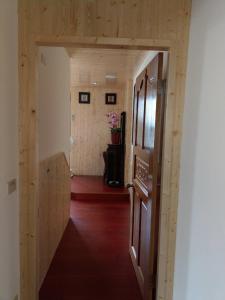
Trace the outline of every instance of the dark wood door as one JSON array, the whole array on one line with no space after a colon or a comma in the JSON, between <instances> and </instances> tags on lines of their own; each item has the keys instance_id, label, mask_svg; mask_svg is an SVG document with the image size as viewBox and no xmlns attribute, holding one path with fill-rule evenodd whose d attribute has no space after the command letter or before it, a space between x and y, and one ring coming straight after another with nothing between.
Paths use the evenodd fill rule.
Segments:
<instances>
[{"instance_id":1,"label":"dark wood door","mask_svg":"<svg viewBox=\"0 0 225 300\"><path fill-rule=\"evenodd\" d=\"M163 64L163 54L159 53L141 74L137 78L135 86L134 98L133 155L133 177L132 210L132 222L131 233L130 252L140 287L145 300L151 300L155 299L156 289L157 265L158 249L159 221L160 197L161 171L162 140L163 130L164 92L162 76Z\"/></svg>"}]
</instances>

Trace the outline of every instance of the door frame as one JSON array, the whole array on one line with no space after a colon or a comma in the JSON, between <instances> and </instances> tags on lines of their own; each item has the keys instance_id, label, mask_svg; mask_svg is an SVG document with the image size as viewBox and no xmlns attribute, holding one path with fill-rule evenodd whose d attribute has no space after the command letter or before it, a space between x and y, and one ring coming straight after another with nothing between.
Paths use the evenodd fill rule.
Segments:
<instances>
[{"instance_id":1,"label":"door frame","mask_svg":"<svg viewBox=\"0 0 225 300\"><path fill-rule=\"evenodd\" d=\"M19 99L19 186L20 208L20 275L21 280L20 289L20 300L38 300L38 294L37 282L38 274L38 264L37 260L38 256L38 230L37 226L38 208L38 193L39 169L38 146L38 96L37 92L38 80L38 46L44 46L121 49L142 50L166 50L169 54L169 63L166 98L162 169L161 205L160 220L159 254L157 288L157 299L172 300L174 267L175 259L176 224L178 200L179 172L180 153L183 105L185 80L186 58L178 65L177 58L179 49L175 41L163 40L119 38L93 37L59 36L35 35L27 42L21 38L19 46L19 86L20 90ZM181 77L176 74L180 70Z\"/></svg>"}]
</instances>

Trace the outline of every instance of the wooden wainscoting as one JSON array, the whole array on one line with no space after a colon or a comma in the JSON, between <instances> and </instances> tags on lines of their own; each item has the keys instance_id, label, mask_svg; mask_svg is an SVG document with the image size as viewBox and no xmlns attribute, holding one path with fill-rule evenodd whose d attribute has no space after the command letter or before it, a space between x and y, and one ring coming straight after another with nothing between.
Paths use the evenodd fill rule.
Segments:
<instances>
[{"instance_id":1,"label":"wooden wainscoting","mask_svg":"<svg viewBox=\"0 0 225 300\"><path fill-rule=\"evenodd\" d=\"M70 172L68 163L64 153L59 153L40 162L39 206L38 217L38 265L39 269L38 286L40 288L44 278L45 277L51 262L69 219L70 197Z\"/></svg>"}]
</instances>

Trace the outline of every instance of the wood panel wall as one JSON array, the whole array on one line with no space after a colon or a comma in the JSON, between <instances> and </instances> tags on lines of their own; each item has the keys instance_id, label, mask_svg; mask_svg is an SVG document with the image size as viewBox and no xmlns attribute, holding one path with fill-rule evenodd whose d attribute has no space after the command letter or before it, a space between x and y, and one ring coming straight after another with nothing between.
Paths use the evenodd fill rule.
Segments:
<instances>
[{"instance_id":1,"label":"wood panel wall","mask_svg":"<svg viewBox=\"0 0 225 300\"><path fill-rule=\"evenodd\" d=\"M125 90L125 98L124 96L125 101L124 105L124 109L126 112L126 117L127 115L126 122L126 137L125 135L126 142L125 163L125 184L130 183L132 183L132 172L133 168L132 149L132 124L133 100L133 80L127 80Z\"/></svg>"},{"instance_id":2,"label":"wood panel wall","mask_svg":"<svg viewBox=\"0 0 225 300\"><path fill-rule=\"evenodd\" d=\"M40 162L39 190L38 229L38 258L39 276L38 285L40 289L51 262L69 219L70 211L69 213L70 201L70 170L64 153L59 153L51 157Z\"/></svg>"},{"instance_id":3,"label":"wood panel wall","mask_svg":"<svg viewBox=\"0 0 225 300\"><path fill-rule=\"evenodd\" d=\"M21 274L21 300L37 300L37 271L36 254L37 228L36 221L37 209L39 168L37 134L37 124L38 120L37 109L38 104L37 97L37 57L38 49L37 45L51 45L72 46L76 44L89 46L94 45L101 47L105 44L112 45L112 47L126 47L144 49L149 47L163 49L168 48L170 53L168 90L165 129L162 190L160 251L159 262L158 291L157 300L172 300L176 230L177 208L179 185L179 169L183 106L186 70L187 51L191 5L191 0L99 0L19 0L19 69L20 97L19 110L20 164L19 168L20 190Z\"/></svg>"},{"instance_id":4,"label":"wood panel wall","mask_svg":"<svg viewBox=\"0 0 225 300\"><path fill-rule=\"evenodd\" d=\"M71 125L71 134L74 139L74 144L71 150L71 157L70 164L73 172L77 175L94 175L103 176L104 168L103 151L105 151L108 143L111 143L111 138L110 131L106 114L109 112L114 111L120 114L126 108L124 107L125 101L125 86L122 86L113 88L109 88L102 86L95 86L97 87L89 86L85 87L73 86L71 89L71 112L72 116ZM79 104L79 91L83 91L90 92L91 96L91 104ZM117 93L117 105L105 105L105 93Z\"/></svg>"}]
</instances>

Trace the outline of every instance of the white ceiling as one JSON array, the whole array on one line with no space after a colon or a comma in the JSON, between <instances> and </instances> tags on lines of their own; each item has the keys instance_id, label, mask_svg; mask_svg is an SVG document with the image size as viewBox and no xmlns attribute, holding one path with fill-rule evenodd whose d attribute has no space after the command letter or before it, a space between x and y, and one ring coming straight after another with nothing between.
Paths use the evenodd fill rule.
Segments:
<instances>
[{"instance_id":1,"label":"white ceiling","mask_svg":"<svg viewBox=\"0 0 225 300\"><path fill-rule=\"evenodd\" d=\"M124 84L127 79L133 79L137 73L144 61L150 57L148 56L154 56L156 52L148 51L135 50L115 49L103 49L75 48L66 50L71 58L71 86L87 86L95 83L99 86L108 85L112 86ZM115 75L116 79L109 80L104 77L107 75Z\"/></svg>"}]
</instances>

